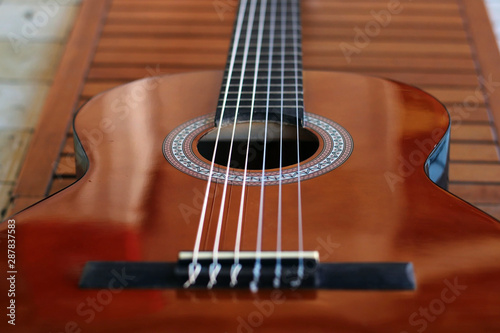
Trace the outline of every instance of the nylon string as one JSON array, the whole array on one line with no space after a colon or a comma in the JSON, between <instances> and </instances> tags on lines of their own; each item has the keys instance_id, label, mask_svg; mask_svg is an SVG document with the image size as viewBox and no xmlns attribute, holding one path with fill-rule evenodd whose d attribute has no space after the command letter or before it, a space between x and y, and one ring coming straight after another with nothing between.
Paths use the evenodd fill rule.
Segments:
<instances>
[{"instance_id":1,"label":"nylon string","mask_svg":"<svg viewBox=\"0 0 500 333\"><path fill-rule=\"evenodd\" d=\"M281 250L282 242L281 238L282 230L282 169L283 143L283 123L284 101L283 103L284 95L285 57L286 33L286 25L287 3L288 2L284 1L281 4L281 94L280 127L280 152L279 175L278 217L277 218L277 231L276 250L277 254L275 272L275 277L273 283L275 288L279 288L281 277Z\"/></svg>"},{"instance_id":2,"label":"nylon string","mask_svg":"<svg viewBox=\"0 0 500 333\"><path fill-rule=\"evenodd\" d=\"M260 61L261 49L266 12L267 4L267 0L263 0L261 4L259 18L258 39L257 44L253 86L249 125L247 140L247 146L245 159L245 163L239 212L236 241L235 244L234 263L231 269L230 276L231 274L231 286L234 287L237 283L237 277L242 268L239 262L239 255L241 243L241 237L243 218L244 211L245 193L247 174L250 144L252 125L255 100L256 90L257 86L258 72L260 65Z\"/></svg>"},{"instance_id":3,"label":"nylon string","mask_svg":"<svg viewBox=\"0 0 500 333\"><path fill-rule=\"evenodd\" d=\"M205 221L210 189L213 176L213 172L222 123L223 118L226 106L230 83L232 77L235 61L236 54L242 29L243 20L246 9L247 0L241 0L241 6L238 14L237 25L235 31L235 36L232 51L228 75L226 82L226 87L224 95L220 118L218 125L213 154L211 162L207 184L201 213L193 253L193 259L189 266L188 271L189 276L187 281L184 284L184 289L195 283L198 276L201 270L201 266L198 262L199 252L201 242L201 238Z\"/></svg>"},{"instance_id":4,"label":"nylon string","mask_svg":"<svg viewBox=\"0 0 500 333\"><path fill-rule=\"evenodd\" d=\"M269 48L268 61L267 95L266 102L265 127L264 138L263 159L261 177L260 194L259 209L258 226L256 246L256 259L253 271L253 279L250 285L251 291L256 292L258 288L258 282L260 277L261 263L262 236L263 228L264 197L265 175L265 171L267 148L268 124L269 104L271 83L272 61L274 46L275 22L277 4L277 0L272 0L270 16Z\"/></svg>"},{"instance_id":5,"label":"nylon string","mask_svg":"<svg viewBox=\"0 0 500 333\"><path fill-rule=\"evenodd\" d=\"M299 100L298 77L298 40L297 31L299 28L297 22L297 17L298 15L297 10L298 4L296 0L292 0L292 21L294 57L295 84L296 102L296 129L297 151L297 169L298 203L298 236L299 258L299 266L297 272L298 276L297 280L291 282L292 287L299 287L304 276L304 264L303 241L302 209L301 190L301 177L300 160L299 117Z\"/></svg>"},{"instance_id":6,"label":"nylon string","mask_svg":"<svg viewBox=\"0 0 500 333\"><path fill-rule=\"evenodd\" d=\"M230 84L232 79L237 52L239 47L248 0L241 0L224 94L209 174L193 252L193 259L189 266L188 279L184 284L185 289L195 283L201 271L201 266L198 262L201 242L205 221L216 156L222 124L228 98ZM208 289L212 288L217 282L217 277L221 270L221 266L218 261L220 243L229 178L231 160L239 109L255 18L258 4L258 0L250 0L250 4L239 85L225 177L212 255L213 260L209 267L209 278ZM263 158L261 176L259 208L255 261L250 289L254 292L258 290L261 268L263 228L264 208L264 193L270 99L274 44L278 0L271 0L268 65L267 90ZM238 275L242 268L239 262L240 256L242 229L246 190L250 143L255 103L258 76L267 7L267 0L262 0L260 6L257 45L250 113L245 160L234 255L234 263L231 268L230 276L232 288L237 284ZM276 289L280 287L282 271L281 263L282 255L282 220L283 140L285 60L287 32L287 1L283 0L281 4L281 93L280 116L280 150L278 183L279 187L276 248L276 263L273 284ZM296 108L297 182L297 190L299 266L297 270L297 279L290 282L291 286L298 287L301 283L304 276L303 228L302 214L299 121L298 45L297 0L292 0L292 36L293 40Z\"/></svg>"},{"instance_id":7,"label":"nylon string","mask_svg":"<svg viewBox=\"0 0 500 333\"><path fill-rule=\"evenodd\" d=\"M213 261L209 267L209 278L208 289L212 288L217 282L217 276L221 269L221 266L218 262L218 254L221 234L224 214L224 211L226 199L232 153L236 127L244 79L248 57L248 51L250 43L257 4L256 0L251 1L245 41L243 60L236 105L230 144L223 190L220 209L218 219L216 233L213 250Z\"/></svg>"},{"instance_id":8,"label":"nylon string","mask_svg":"<svg viewBox=\"0 0 500 333\"><path fill-rule=\"evenodd\" d=\"M278 288L281 277L281 225L282 207L281 190L283 171L283 167L282 162L283 158L283 96L285 48L286 36L286 1L282 1L281 4L281 91L280 134L280 143L279 178L278 211L278 223L276 253L277 254L276 261L275 278L273 282L275 287ZM257 237L256 259L253 274L254 278L250 285L250 289L256 293L260 275L262 251L262 235L264 208L263 210L265 162L262 167L261 200L259 210L259 227ZM270 90L271 82L272 56L273 46L270 46L268 80L268 89L266 116L266 131L267 125L269 108ZM277 4L275 0L273 3L274 12L270 18L274 21L270 24L273 28L273 35L269 37L274 41L274 30Z\"/></svg>"}]
</instances>

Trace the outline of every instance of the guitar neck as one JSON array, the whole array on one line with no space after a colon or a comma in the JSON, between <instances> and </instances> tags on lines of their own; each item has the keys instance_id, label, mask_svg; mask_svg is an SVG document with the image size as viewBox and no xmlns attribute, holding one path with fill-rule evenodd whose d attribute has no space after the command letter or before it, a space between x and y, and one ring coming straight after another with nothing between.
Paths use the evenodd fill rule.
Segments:
<instances>
[{"instance_id":1,"label":"guitar neck","mask_svg":"<svg viewBox=\"0 0 500 333\"><path fill-rule=\"evenodd\" d=\"M222 124L232 124L236 117L237 122L252 120L281 122L295 125L298 117L301 125L303 118L302 54L301 41L301 27L298 0L290 0L286 1L270 0L251 1L241 0L239 6L221 88L215 121L216 127L222 120Z\"/></svg>"}]
</instances>

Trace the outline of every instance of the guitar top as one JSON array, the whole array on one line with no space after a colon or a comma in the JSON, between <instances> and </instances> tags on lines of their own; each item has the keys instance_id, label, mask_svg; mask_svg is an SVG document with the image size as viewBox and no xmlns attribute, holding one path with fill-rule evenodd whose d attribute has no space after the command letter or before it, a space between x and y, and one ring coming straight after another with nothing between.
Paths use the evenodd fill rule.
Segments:
<instances>
[{"instance_id":1,"label":"guitar top","mask_svg":"<svg viewBox=\"0 0 500 333\"><path fill-rule=\"evenodd\" d=\"M446 191L450 121L446 109L430 95L402 83L347 73L301 71L299 1L241 0L225 72L213 71L147 78L115 88L92 99L77 114L74 125L79 181L0 224L1 252L14 251L14 257L0 256L8 278L0 281L3 292L0 298L12 316L0 322L2 332L296 332L500 332L500 222Z\"/></svg>"}]
</instances>

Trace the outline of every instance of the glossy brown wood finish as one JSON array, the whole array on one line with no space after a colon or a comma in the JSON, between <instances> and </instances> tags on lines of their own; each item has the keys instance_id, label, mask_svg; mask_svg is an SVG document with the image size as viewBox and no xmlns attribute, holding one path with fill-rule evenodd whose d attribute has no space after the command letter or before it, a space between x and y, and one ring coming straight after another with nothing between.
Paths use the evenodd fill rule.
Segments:
<instances>
[{"instance_id":1,"label":"glossy brown wood finish","mask_svg":"<svg viewBox=\"0 0 500 333\"><path fill-rule=\"evenodd\" d=\"M75 128L90 162L88 171L77 183L15 216L18 264L16 332L62 332L71 327L93 332L301 332L414 332L426 325L429 332L482 332L499 330L500 223L430 182L424 171L424 160L448 129L448 114L434 98L412 87L375 78L342 73L304 72L304 95L306 110L336 121L349 131L354 141L354 153L343 165L328 174L302 182L305 250L318 250L322 262L412 261L414 265L417 283L416 291L294 291L281 292L260 291L253 295L249 291L79 290L77 285L84 263L90 260L108 260L175 261L179 250L192 250L205 181L186 175L170 165L162 155L162 142L167 134L182 123L215 110L222 72L207 72L152 78L131 83L97 96L82 109L76 119ZM284 249L297 249L296 183L283 186L284 218ZM248 187L242 246L246 251L255 249L259 187ZM233 250L241 186L231 186L229 192L221 249ZM264 248L270 250L275 248L277 203L277 186L268 186L265 193ZM211 250L221 191L221 184L212 188L203 249ZM388 172L399 177L396 182L387 182ZM0 290L7 290L6 280L2 279ZM6 242L1 242L2 253L6 253ZM5 236L7 226L3 223L1 236ZM6 256L0 256L0 261L5 268ZM3 332L7 325L4 319L0 324ZM98 302L94 309L87 302ZM463 289L451 288L456 283Z\"/></svg>"}]
</instances>

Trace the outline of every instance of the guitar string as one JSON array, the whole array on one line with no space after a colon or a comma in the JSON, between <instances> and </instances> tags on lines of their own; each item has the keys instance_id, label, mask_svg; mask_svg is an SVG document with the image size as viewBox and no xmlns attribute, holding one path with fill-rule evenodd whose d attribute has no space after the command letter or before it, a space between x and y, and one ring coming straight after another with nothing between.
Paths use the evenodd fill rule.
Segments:
<instances>
[{"instance_id":1,"label":"guitar string","mask_svg":"<svg viewBox=\"0 0 500 333\"><path fill-rule=\"evenodd\" d=\"M264 191L265 178L265 170L267 150L268 124L269 106L269 101L271 85L271 75L273 51L274 50L275 20L277 8L277 0L272 0L271 6L269 36L270 42L268 58L268 67L267 90L267 97L265 119L264 144L263 151L263 159L261 177L260 194L259 207L258 226L256 246L256 259L253 270L253 279L250 284L250 287L253 292L256 292L258 288L258 282L260 277L261 263L262 236L263 228Z\"/></svg>"},{"instance_id":2,"label":"guitar string","mask_svg":"<svg viewBox=\"0 0 500 333\"><path fill-rule=\"evenodd\" d=\"M231 281L230 285L233 287L237 284L237 277L242 267L239 262L239 255L241 243L241 236L243 219L245 194L247 172L248 168L250 144L254 109L258 75L258 71L260 66L260 60L262 40L267 6L267 0L262 0L260 6L258 34L256 52L253 87L250 114L245 161L241 196L240 201L239 213L236 239L235 243L234 264L232 265L230 273Z\"/></svg>"},{"instance_id":3,"label":"guitar string","mask_svg":"<svg viewBox=\"0 0 500 333\"><path fill-rule=\"evenodd\" d=\"M233 44L230 63L226 83L226 90L225 88L223 103L221 109L221 113L218 125L214 148L205 193L202 209L199 221L193 254L192 262L188 265L188 280L182 285L186 288L195 283L198 276L201 270L201 266L198 262L200 245L204 226L210 190L213 176L213 172L222 124L224 114L231 80L234 67L237 50L242 29L243 20L246 9L247 0L241 0L237 21L234 40L237 42Z\"/></svg>"},{"instance_id":4,"label":"guitar string","mask_svg":"<svg viewBox=\"0 0 500 333\"><path fill-rule=\"evenodd\" d=\"M287 10L287 1L283 1L281 4L281 83L280 128L280 149L279 176L279 180L278 187L279 185L278 206L277 228L276 251L276 256L275 277L273 283L275 289L279 287L281 279L281 260L282 252L281 254L282 240L282 207L282 173L283 165L282 167L283 147L283 124L284 102L283 100L284 96L284 91L285 63L286 30L287 24L286 18Z\"/></svg>"},{"instance_id":5,"label":"guitar string","mask_svg":"<svg viewBox=\"0 0 500 333\"><path fill-rule=\"evenodd\" d=\"M301 178L300 159L300 154L299 121L298 76L298 35L297 31L299 28L297 20L298 16L297 10L298 4L296 0L292 0L292 31L294 54L295 87L296 95L296 129L297 151L297 170L298 208L297 207L298 215L298 230L299 264L297 272L297 280L291 282L292 287L299 287L304 276L304 264L303 241L303 231L302 208Z\"/></svg>"},{"instance_id":6,"label":"guitar string","mask_svg":"<svg viewBox=\"0 0 500 333\"><path fill-rule=\"evenodd\" d=\"M248 51L253 28L257 2L256 0L251 0L249 14L247 25L247 29L245 38L244 51L240 80L234 118L232 131L225 176L220 208L219 213L213 251L213 261L209 267L209 282L207 287L210 289L217 283L217 276L221 270L221 266L218 262L218 255L223 222L227 191L229 180L230 166L232 155L235 134L242 90L243 81L245 77L246 65L248 58Z\"/></svg>"}]
</instances>

